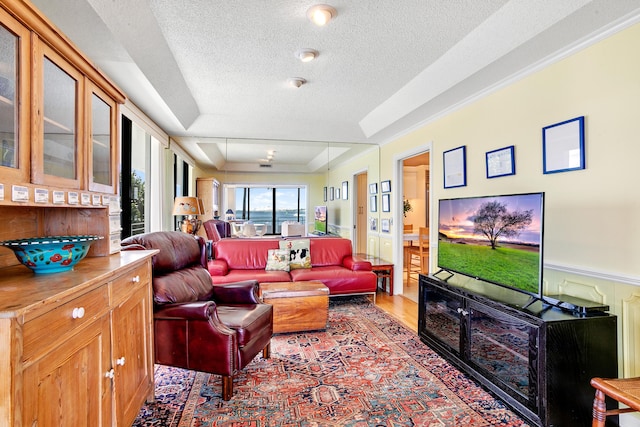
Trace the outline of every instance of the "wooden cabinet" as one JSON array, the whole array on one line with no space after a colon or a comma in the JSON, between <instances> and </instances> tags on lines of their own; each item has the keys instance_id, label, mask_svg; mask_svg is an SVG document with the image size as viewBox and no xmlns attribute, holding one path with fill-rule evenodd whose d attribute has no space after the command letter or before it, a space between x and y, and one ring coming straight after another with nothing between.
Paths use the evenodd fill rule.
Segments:
<instances>
[{"instance_id":1,"label":"wooden cabinet","mask_svg":"<svg viewBox=\"0 0 640 427\"><path fill-rule=\"evenodd\" d=\"M581 316L559 310L538 300L527 306L530 296L489 284L474 285L473 290L449 284L432 276L420 275L418 332L421 339L438 353L482 384L533 425L546 426L568 426L589 425L591 421L591 409L594 393L589 381L593 377L617 377L617 359L616 316L603 313Z\"/></svg>"},{"instance_id":2,"label":"wooden cabinet","mask_svg":"<svg viewBox=\"0 0 640 427\"><path fill-rule=\"evenodd\" d=\"M35 226L10 228L0 232L0 240L37 237L47 232L57 234L97 234L106 238L92 245L89 256L106 256L113 252L109 237L110 224L109 207L112 199L118 200L118 108L125 100L125 95L104 75L27 0L0 0L0 187L0 219L28 215L26 220ZM0 267L18 263L7 251L0 249ZM62 217L66 220L64 227L55 222ZM55 209L69 212L59 213Z\"/></svg>"},{"instance_id":3,"label":"wooden cabinet","mask_svg":"<svg viewBox=\"0 0 640 427\"><path fill-rule=\"evenodd\" d=\"M13 426L130 426L144 401L154 399L151 282L151 256L157 251L131 251L105 257L85 258L71 272L37 275L21 265L0 269L0 344L4 350L0 362L0 425Z\"/></svg>"}]
</instances>

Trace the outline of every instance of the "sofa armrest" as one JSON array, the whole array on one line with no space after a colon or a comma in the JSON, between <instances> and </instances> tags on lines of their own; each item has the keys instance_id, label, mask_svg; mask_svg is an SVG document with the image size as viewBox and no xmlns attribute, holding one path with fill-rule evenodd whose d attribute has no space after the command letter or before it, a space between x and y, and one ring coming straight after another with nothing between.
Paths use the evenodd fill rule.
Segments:
<instances>
[{"instance_id":1,"label":"sofa armrest","mask_svg":"<svg viewBox=\"0 0 640 427\"><path fill-rule=\"evenodd\" d=\"M353 271L371 271L372 267L370 262L358 257L350 256L346 256L343 260L343 265L344 267Z\"/></svg>"},{"instance_id":2,"label":"sofa armrest","mask_svg":"<svg viewBox=\"0 0 640 427\"><path fill-rule=\"evenodd\" d=\"M260 302L258 295L258 284L257 280L248 280L243 281L213 286L212 299L221 304L259 304Z\"/></svg>"},{"instance_id":3,"label":"sofa armrest","mask_svg":"<svg viewBox=\"0 0 640 427\"><path fill-rule=\"evenodd\" d=\"M211 276L223 276L227 275L229 271L229 267L226 261L217 259L213 259L208 261L207 266L208 271Z\"/></svg>"}]
</instances>

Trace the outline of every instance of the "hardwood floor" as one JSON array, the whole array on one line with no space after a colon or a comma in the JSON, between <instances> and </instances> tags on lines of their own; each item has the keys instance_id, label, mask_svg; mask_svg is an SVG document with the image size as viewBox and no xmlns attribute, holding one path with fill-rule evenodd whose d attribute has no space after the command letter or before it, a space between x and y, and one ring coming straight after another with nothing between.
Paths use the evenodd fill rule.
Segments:
<instances>
[{"instance_id":1,"label":"hardwood floor","mask_svg":"<svg viewBox=\"0 0 640 427\"><path fill-rule=\"evenodd\" d=\"M376 296L376 305L383 310L396 318L406 326L417 333L418 313L418 306L416 302L401 295L396 295L390 296L385 292L379 291Z\"/></svg>"}]
</instances>

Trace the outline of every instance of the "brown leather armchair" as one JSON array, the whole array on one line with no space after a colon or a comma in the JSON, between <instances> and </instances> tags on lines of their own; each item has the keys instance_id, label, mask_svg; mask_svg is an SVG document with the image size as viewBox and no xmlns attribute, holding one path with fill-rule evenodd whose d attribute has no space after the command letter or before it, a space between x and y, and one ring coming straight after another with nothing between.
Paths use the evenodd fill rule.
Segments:
<instances>
[{"instance_id":1,"label":"brown leather armchair","mask_svg":"<svg viewBox=\"0 0 640 427\"><path fill-rule=\"evenodd\" d=\"M152 258L153 270L155 363L158 363L222 375L222 400L229 400L233 393L233 376L247 365L262 349L264 358L270 357L270 341L273 331L273 311L271 305L261 303L258 298L258 282L253 280L213 286L207 269L204 239L177 231L149 233L130 237L122 241L123 250L138 249L157 249L161 251Z\"/></svg>"}]
</instances>

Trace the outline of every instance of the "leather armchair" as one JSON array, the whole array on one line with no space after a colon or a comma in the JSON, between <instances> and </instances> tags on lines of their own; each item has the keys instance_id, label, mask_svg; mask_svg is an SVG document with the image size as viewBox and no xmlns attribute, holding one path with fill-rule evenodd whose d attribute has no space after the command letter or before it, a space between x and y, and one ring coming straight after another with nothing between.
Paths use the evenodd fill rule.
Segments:
<instances>
[{"instance_id":1,"label":"leather armchair","mask_svg":"<svg viewBox=\"0 0 640 427\"><path fill-rule=\"evenodd\" d=\"M123 250L138 249L158 249L159 253L153 256L154 328L155 363L212 373L222 376L222 400L229 400L233 393L233 377L262 351L265 358L270 357L270 340L273 333L273 311L271 305L261 303L258 297L258 281L252 280L213 286L206 265L205 245L203 238L176 231L149 233L130 237L122 241Z\"/></svg>"}]
</instances>

